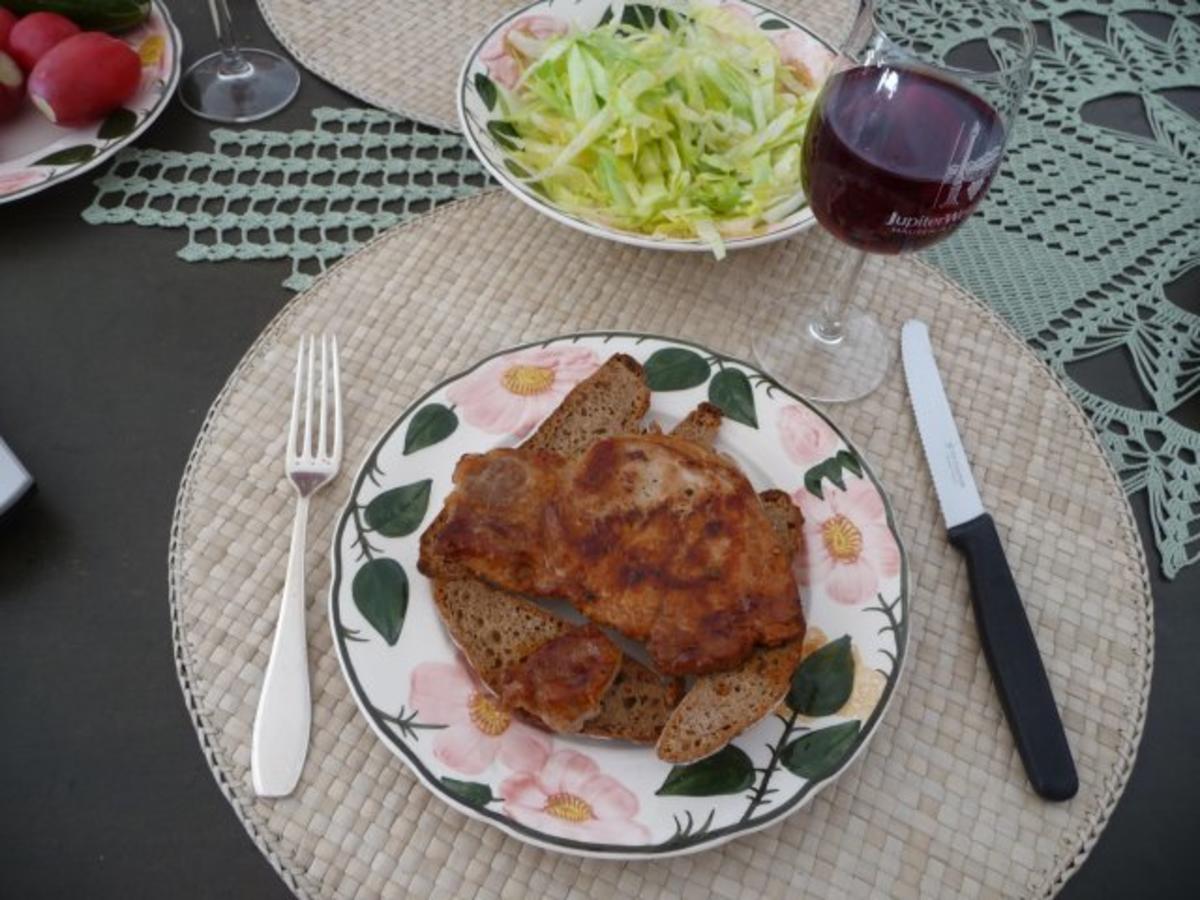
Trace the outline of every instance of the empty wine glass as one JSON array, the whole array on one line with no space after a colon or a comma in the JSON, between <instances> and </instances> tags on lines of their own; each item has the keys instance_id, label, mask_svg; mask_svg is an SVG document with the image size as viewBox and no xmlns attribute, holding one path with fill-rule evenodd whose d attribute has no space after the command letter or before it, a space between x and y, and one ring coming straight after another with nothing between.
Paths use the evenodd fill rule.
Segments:
<instances>
[{"instance_id":1,"label":"empty wine glass","mask_svg":"<svg viewBox=\"0 0 1200 900\"><path fill-rule=\"evenodd\" d=\"M182 77L179 89L180 100L188 110L203 118L226 123L241 123L259 120L284 108L296 96L300 81L299 71L291 62L269 50L240 48L235 39L227 0L208 0L221 50L202 58L192 65Z\"/></svg>"},{"instance_id":2,"label":"empty wine glass","mask_svg":"<svg viewBox=\"0 0 1200 900\"><path fill-rule=\"evenodd\" d=\"M761 366L802 395L820 401L846 401L866 395L881 383L892 358L892 341L873 315L851 303L867 252L893 254L922 249L954 232L979 205L995 174L1027 83L1037 35L1021 11L1010 0L864 0L814 105L803 144L803 182L820 229L807 247L816 281L804 290L815 301L810 318L797 322L780 302L768 304L769 324L757 328L753 351ZM922 24L932 33L952 31L953 39L937 47L924 40ZM855 248L848 255L838 243Z\"/></svg>"}]
</instances>

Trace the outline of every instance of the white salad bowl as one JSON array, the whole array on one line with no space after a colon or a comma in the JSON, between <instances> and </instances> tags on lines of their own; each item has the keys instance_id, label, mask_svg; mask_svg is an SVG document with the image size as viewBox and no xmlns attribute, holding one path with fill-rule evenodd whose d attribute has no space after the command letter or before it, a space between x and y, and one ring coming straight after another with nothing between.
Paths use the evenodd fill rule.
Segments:
<instances>
[{"instance_id":1,"label":"white salad bowl","mask_svg":"<svg viewBox=\"0 0 1200 900\"><path fill-rule=\"evenodd\" d=\"M534 15L554 17L574 29L585 31L599 26L614 17L631 22L655 20L653 27L663 27L655 13L662 9L685 10L689 4L671 0L626 3L621 0L539 0L513 11L494 24L471 50L460 75L457 97L459 120L469 144L491 175L518 200L564 225L601 238L645 248L689 252L712 252L709 244L697 238L660 237L621 229L570 212L531 188L509 171L509 158L501 142L509 138L500 128L505 124L497 104L498 91L485 56L490 45L521 20ZM732 251L786 239L810 227L816 221L807 202L786 218L763 226L754 235L722 238L726 249ZM827 40L793 19L760 4L739 0L730 4L752 18L757 27L774 38L796 31L814 39L833 55L835 51ZM715 0L701 0L707 5L718 5Z\"/></svg>"}]
</instances>

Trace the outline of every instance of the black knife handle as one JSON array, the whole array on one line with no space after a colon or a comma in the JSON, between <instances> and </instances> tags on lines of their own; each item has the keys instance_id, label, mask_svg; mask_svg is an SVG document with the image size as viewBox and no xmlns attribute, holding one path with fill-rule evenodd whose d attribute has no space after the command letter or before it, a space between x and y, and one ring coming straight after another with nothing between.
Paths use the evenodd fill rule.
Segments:
<instances>
[{"instance_id":1,"label":"black knife handle","mask_svg":"<svg viewBox=\"0 0 1200 900\"><path fill-rule=\"evenodd\" d=\"M966 556L973 606L981 642L1000 700L1032 787L1042 798L1058 801L1070 799L1078 791L1078 778L1065 733L1036 642L992 518L986 513L948 530L950 542Z\"/></svg>"}]
</instances>

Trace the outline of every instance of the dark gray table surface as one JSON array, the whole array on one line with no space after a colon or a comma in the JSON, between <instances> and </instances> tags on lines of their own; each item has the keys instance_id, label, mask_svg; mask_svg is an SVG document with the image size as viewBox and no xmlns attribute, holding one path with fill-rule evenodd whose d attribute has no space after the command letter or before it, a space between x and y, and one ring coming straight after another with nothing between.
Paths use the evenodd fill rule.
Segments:
<instances>
[{"instance_id":1,"label":"dark gray table surface","mask_svg":"<svg viewBox=\"0 0 1200 900\"><path fill-rule=\"evenodd\" d=\"M0 432L38 478L40 492L0 527L0 898L288 898L289 892L244 832L203 760L175 679L168 617L166 569L168 534L178 481L204 413L235 364L289 295L281 286L287 262L188 264L175 257L183 233L126 226L89 227L79 216L95 193L87 177L0 210ZM1156 661L1148 721L1133 777L1091 857L1062 893L1063 898L1200 896L1200 715L1200 567L1193 567L1169 584L1155 576ZM166 149L207 150L209 126L173 104L142 143ZM356 103L306 72L298 102L265 125L276 129L307 127L312 106ZM1110 359L1080 367L1075 375L1106 396L1137 403L1141 395L1125 363ZM214 45L204 4L171 2L192 60ZM236 31L247 43L276 46L249 0L234 0ZM1136 113L1115 105L1106 114L1134 130ZM1182 302L1194 307L1199 278L1177 286ZM1132 505L1150 547L1145 500L1135 496Z\"/></svg>"}]
</instances>

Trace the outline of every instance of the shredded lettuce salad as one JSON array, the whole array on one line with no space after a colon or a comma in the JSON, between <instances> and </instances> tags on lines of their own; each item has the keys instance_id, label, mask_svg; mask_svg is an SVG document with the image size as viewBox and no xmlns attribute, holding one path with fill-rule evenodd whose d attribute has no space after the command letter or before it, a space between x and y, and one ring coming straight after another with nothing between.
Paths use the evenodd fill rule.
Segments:
<instances>
[{"instance_id":1,"label":"shredded lettuce salad","mask_svg":"<svg viewBox=\"0 0 1200 900\"><path fill-rule=\"evenodd\" d=\"M530 61L511 90L500 90L502 117L488 128L506 150L510 173L569 213L616 228L655 236L697 238L708 244L718 259L724 255L723 238L750 236L794 213L803 203L800 148L814 93L782 62L776 45L749 20L724 8L694 4L684 13L664 13L652 27L644 28L614 20L582 33L570 33L521 47Z\"/></svg>"}]
</instances>

